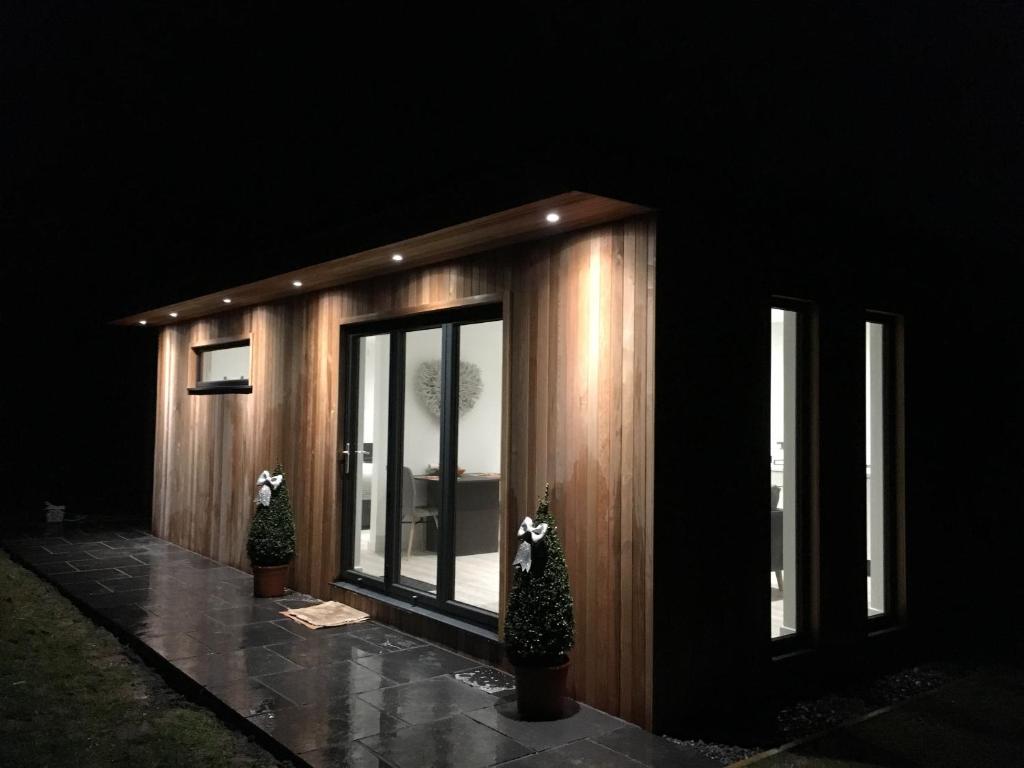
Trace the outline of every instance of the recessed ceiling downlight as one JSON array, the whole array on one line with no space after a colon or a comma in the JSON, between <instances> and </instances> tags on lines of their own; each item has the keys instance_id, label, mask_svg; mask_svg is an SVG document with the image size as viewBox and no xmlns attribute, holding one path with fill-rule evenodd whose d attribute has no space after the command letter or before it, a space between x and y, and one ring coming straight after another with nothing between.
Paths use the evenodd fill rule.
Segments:
<instances>
[{"instance_id":1,"label":"recessed ceiling downlight","mask_svg":"<svg viewBox=\"0 0 1024 768\"><path fill-rule=\"evenodd\" d=\"M550 212L545 216L547 223L557 223L560 219L560 215L554 212Z\"/></svg>"},{"instance_id":2,"label":"recessed ceiling downlight","mask_svg":"<svg viewBox=\"0 0 1024 768\"><path fill-rule=\"evenodd\" d=\"M176 312L170 312L169 315L172 318L176 318L178 317L178 313Z\"/></svg>"},{"instance_id":3,"label":"recessed ceiling downlight","mask_svg":"<svg viewBox=\"0 0 1024 768\"><path fill-rule=\"evenodd\" d=\"M232 300L229 298L223 298L222 301L226 304L230 304Z\"/></svg>"},{"instance_id":4,"label":"recessed ceiling downlight","mask_svg":"<svg viewBox=\"0 0 1024 768\"><path fill-rule=\"evenodd\" d=\"M141 320L140 319L139 324L144 326L145 325L147 324L147 320Z\"/></svg>"},{"instance_id":5,"label":"recessed ceiling downlight","mask_svg":"<svg viewBox=\"0 0 1024 768\"><path fill-rule=\"evenodd\" d=\"M302 281L298 280L293 280L291 284L295 287L300 287L303 285Z\"/></svg>"},{"instance_id":6,"label":"recessed ceiling downlight","mask_svg":"<svg viewBox=\"0 0 1024 768\"><path fill-rule=\"evenodd\" d=\"M404 258L401 254L397 253L396 253L391 256L392 261L397 262L401 262Z\"/></svg>"}]
</instances>

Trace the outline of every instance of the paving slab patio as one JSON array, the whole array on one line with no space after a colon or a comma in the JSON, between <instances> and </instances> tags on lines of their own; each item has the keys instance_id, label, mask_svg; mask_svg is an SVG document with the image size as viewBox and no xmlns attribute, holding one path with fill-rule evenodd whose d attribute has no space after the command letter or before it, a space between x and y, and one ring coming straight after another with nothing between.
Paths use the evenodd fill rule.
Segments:
<instances>
[{"instance_id":1,"label":"paving slab patio","mask_svg":"<svg viewBox=\"0 0 1024 768\"><path fill-rule=\"evenodd\" d=\"M304 766L452 766L457 768L576 766L710 768L718 763L584 704L569 718L551 723L524 723L515 716L513 680L506 672L377 622L310 630L279 615L282 609L318 602L312 597L291 592L279 600L252 598L252 576L137 530L125 528L69 528L40 536L5 539L4 544L13 557L50 582L122 638L182 690L216 707L224 717L278 754Z\"/></svg>"}]
</instances>

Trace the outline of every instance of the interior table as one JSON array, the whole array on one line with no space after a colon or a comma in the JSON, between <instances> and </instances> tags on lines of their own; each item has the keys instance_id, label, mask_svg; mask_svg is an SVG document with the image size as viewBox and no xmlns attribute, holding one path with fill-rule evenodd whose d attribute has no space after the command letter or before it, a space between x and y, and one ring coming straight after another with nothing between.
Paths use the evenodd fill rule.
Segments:
<instances>
[{"instance_id":1,"label":"interior table","mask_svg":"<svg viewBox=\"0 0 1024 768\"><path fill-rule=\"evenodd\" d=\"M488 473L471 474L466 473L456 478L455 503L455 556L498 551L498 535L500 523L499 497L500 475ZM440 510L440 483L437 475L422 475L414 477L414 482L421 485L416 495L426 500L426 506ZM433 526L427 526L425 548L430 551L437 551L436 532Z\"/></svg>"}]
</instances>

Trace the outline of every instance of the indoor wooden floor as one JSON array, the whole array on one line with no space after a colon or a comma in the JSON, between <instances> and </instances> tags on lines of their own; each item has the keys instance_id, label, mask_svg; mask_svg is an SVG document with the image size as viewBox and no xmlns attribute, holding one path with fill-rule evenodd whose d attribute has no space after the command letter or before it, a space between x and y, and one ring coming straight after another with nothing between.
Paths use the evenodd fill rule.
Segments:
<instances>
[{"instance_id":1,"label":"indoor wooden floor","mask_svg":"<svg viewBox=\"0 0 1024 768\"><path fill-rule=\"evenodd\" d=\"M782 631L783 615L783 593L778 587L774 574L770 574L771 594L771 637L774 638L790 633Z\"/></svg>"},{"instance_id":2,"label":"indoor wooden floor","mask_svg":"<svg viewBox=\"0 0 1024 768\"><path fill-rule=\"evenodd\" d=\"M455 572L455 600L496 613L499 607L499 564L497 551L456 557ZM414 548L411 557L403 550L400 568L401 575L421 583L432 585L436 583L437 558L435 553ZM361 569L368 574L383 574L384 557L375 553L370 545L369 531L362 531Z\"/></svg>"}]
</instances>

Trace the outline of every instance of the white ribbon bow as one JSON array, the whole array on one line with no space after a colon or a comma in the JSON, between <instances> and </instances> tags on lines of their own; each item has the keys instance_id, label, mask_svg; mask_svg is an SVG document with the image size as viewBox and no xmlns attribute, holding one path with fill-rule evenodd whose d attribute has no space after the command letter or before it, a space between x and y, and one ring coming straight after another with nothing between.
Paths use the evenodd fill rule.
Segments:
<instances>
[{"instance_id":1,"label":"white ribbon bow","mask_svg":"<svg viewBox=\"0 0 1024 768\"><path fill-rule=\"evenodd\" d=\"M541 542L548 529L548 523L541 523L535 526L531 517L526 516L519 528L518 538L522 539L513 562L513 566L519 566L523 572L529 572L532 564L532 545Z\"/></svg>"},{"instance_id":2,"label":"white ribbon bow","mask_svg":"<svg viewBox=\"0 0 1024 768\"><path fill-rule=\"evenodd\" d=\"M257 503L264 507L269 507L272 494L272 491L277 489L283 480L283 475L276 475L272 476L269 471L264 470L259 477L257 481L258 491Z\"/></svg>"}]
</instances>

